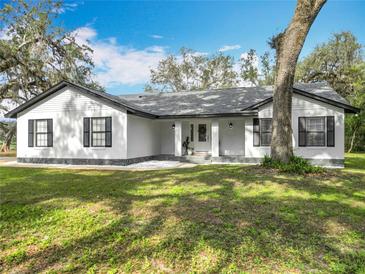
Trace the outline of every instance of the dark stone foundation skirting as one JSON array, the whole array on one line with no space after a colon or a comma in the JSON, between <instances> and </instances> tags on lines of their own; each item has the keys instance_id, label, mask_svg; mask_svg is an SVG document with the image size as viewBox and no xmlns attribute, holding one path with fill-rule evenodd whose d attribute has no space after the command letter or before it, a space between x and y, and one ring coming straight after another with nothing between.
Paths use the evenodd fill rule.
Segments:
<instances>
[{"instance_id":1,"label":"dark stone foundation skirting","mask_svg":"<svg viewBox=\"0 0 365 274\"><path fill-rule=\"evenodd\" d=\"M252 158L241 156L228 156L212 157L208 155L206 156L178 156L162 154L163 155L158 155L142 157L127 159L88 159L66 158L17 158L17 162L22 163L49 164L58 164L81 165L115 165L124 166L136 163L152 160L170 160L174 161L187 162L199 164L206 164L233 163L259 164L263 158ZM336 167L340 168L344 167L344 159L307 159L314 165L330 167Z\"/></svg>"},{"instance_id":2,"label":"dark stone foundation skirting","mask_svg":"<svg viewBox=\"0 0 365 274\"><path fill-rule=\"evenodd\" d=\"M145 156L147 157L142 157L127 159L88 159L66 158L17 158L17 162L22 163L48 164L55 164L78 165L115 165L124 166L140 162L151 160L155 157L153 156Z\"/></svg>"}]
</instances>

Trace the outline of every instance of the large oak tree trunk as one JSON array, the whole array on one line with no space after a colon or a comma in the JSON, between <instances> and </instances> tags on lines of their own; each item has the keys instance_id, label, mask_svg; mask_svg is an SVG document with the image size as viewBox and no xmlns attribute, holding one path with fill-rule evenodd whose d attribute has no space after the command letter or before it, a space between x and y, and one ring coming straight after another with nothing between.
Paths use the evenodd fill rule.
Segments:
<instances>
[{"instance_id":1,"label":"large oak tree trunk","mask_svg":"<svg viewBox=\"0 0 365 274\"><path fill-rule=\"evenodd\" d=\"M317 15L327 0L298 0L293 18L286 30L272 39L271 45L276 51L277 71L273 96L273 124L271 148L271 154L273 159L284 162L288 162L293 153L292 142L291 110L292 102L292 90L294 79L296 64L308 32Z\"/></svg>"},{"instance_id":2,"label":"large oak tree trunk","mask_svg":"<svg viewBox=\"0 0 365 274\"><path fill-rule=\"evenodd\" d=\"M15 135L16 131L16 127L14 126L9 126L8 130L5 135L3 142L0 148L0 152L8 152L10 151L10 147L12 140Z\"/></svg>"}]
</instances>

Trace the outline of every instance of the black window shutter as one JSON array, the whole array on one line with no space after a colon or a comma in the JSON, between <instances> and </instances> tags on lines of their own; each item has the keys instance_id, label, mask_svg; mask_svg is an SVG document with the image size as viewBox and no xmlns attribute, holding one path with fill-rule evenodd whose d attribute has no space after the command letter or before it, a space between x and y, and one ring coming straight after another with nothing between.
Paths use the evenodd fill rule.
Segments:
<instances>
[{"instance_id":1,"label":"black window shutter","mask_svg":"<svg viewBox=\"0 0 365 274\"><path fill-rule=\"evenodd\" d=\"M84 147L89 147L90 145L90 118L85 117L83 121L83 143Z\"/></svg>"},{"instance_id":2,"label":"black window shutter","mask_svg":"<svg viewBox=\"0 0 365 274\"><path fill-rule=\"evenodd\" d=\"M334 147L335 145L335 129L334 116L327 116L327 147Z\"/></svg>"},{"instance_id":3,"label":"black window shutter","mask_svg":"<svg viewBox=\"0 0 365 274\"><path fill-rule=\"evenodd\" d=\"M112 118L110 117L106 117L105 120L105 146L108 147L112 147Z\"/></svg>"},{"instance_id":4,"label":"black window shutter","mask_svg":"<svg viewBox=\"0 0 365 274\"><path fill-rule=\"evenodd\" d=\"M52 147L53 145L53 120L51 119L47 119L47 147Z\"/></svg>"},{"instance_id":5,"label":"black window shutter","mask_svg":"<svg viewBox=\"0 0 365 274\"><path fill-rule=\"evenodd\" d=\"M301 147L305 147L306 145L306 121L305 117L299 117L298 120L298 130L299 146Z\"/></svg>"},{"instance_id":6,"label":"black window shutter","mask_svg":"<svg viewBox=\"0 0 365 274\"><path fill-rule=\"evenodd\" d=\"M28 147L34 147L34 120L28 120Z\"/></svg>"},{"instance_id":7,"label":"black window shutter","mask_svg":"<svg viewBox=\"0 0 365 274\"><path fill-rule=\"evenodd\" d=\"M260 146L260 123L259 118L253 118L253 146Z\"/></svg>"}]
</instances>

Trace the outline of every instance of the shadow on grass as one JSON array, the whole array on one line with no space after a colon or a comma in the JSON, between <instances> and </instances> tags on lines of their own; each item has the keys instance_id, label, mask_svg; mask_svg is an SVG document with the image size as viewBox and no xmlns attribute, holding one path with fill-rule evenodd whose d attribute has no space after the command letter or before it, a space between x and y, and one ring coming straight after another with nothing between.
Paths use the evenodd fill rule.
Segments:
<instances>
[{"instance_id":1,"label":"shadow on grass","mask_svg":"<svg viewBox=\"0 0 365 274\"><path fill-rule=\"evenodd\" d=\"M346 154L345 163L345 168L350 171L355 172L365 173L365 153L348 153Z\"/></svg>"},{"instance_id":2,"label":"shadow on grass","mask_svg":"<svg viewBox=\"0 0 365 274\"><path fill-rule=\"evenodd\" d=\"M358 174L352 175L335 172L315 177L296 177L267 172L257 167L225 166L201 166L187 169L135 172L46 170L40 169L4 169L0 179L4 180L0 188L2 209L4 213L2 239L11 238L30 223L36 223L46 216L51 218L57 210L66 210L70 207L58 202L70 198L78 208L87 203L106 203L116 215L107 224L89 234L79 237L75 235L65 245L55 241L24 256L17 262L3 261L4 270L16 266L23 266L30 272L38 272L68 265L70 271L85 271L92 267L103 268L123 267L123 271L141 271L184 272L188 271L205 272L236 271L240 270L253 271L334 271L347 273L360 271L365 264L364 242L365 238L365 216L364 197L357 193L363 193L365 186L365 176ZM2 240L2 245L6 247L7 241ZM18 213L14 217L14 207Z\"/></svg>"}]
</instances>

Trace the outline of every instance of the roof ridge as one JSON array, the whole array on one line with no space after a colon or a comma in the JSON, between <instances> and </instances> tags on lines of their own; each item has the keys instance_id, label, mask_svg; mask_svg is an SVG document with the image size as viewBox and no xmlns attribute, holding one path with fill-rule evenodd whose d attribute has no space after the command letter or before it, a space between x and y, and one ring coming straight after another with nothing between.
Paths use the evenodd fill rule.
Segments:
<instances>
[{"instance_id":1,"label":"roof ridge","mask_svg":"<svg viewBox=\"0 0 365 274\"><path fill-rule=\"evenodd\" d=\"M274 87L274 85L260 85L256 86L239 86L235 87L219 88L214 88L198 90L197 89L176 91L175 92L171 91L147 92L141 92L130 94L124 94L114 95L119 97L140 96L154 96L162 94L175 94L173 95L180 94L185 94L206 92L223 91L227 90L248 89L261 88L265 89ZM329 82L322 80L324 81L312 82L295 82L292 87L295 87L295 85L315 85L322 84L327 85L330 87L328 83Z\"/></svg>"},{"instance_id":2,"label":"roof ridge","mask_svg":"<svg viewBox=\"0 0 365 274\"><path fill-rule=\"evenodd\" d=\"M170 92L172 91L167 92L163 92L149 93L149 92L130 94L123 94L117 95L115 96L122 97L128 97L145 96L149 96L168 95L175 95L190 94L194 93L195 94L210 92L221 91L231 90L248 89L255 89L259 88L266 89L272 87L270 88L274 87L270 85L266 85L264 86L260 86L244 87L244 86L225 88L219 88L200 90L190 90L192 91L186 90L182 91Z\"/></svg>"}]
</instances>

